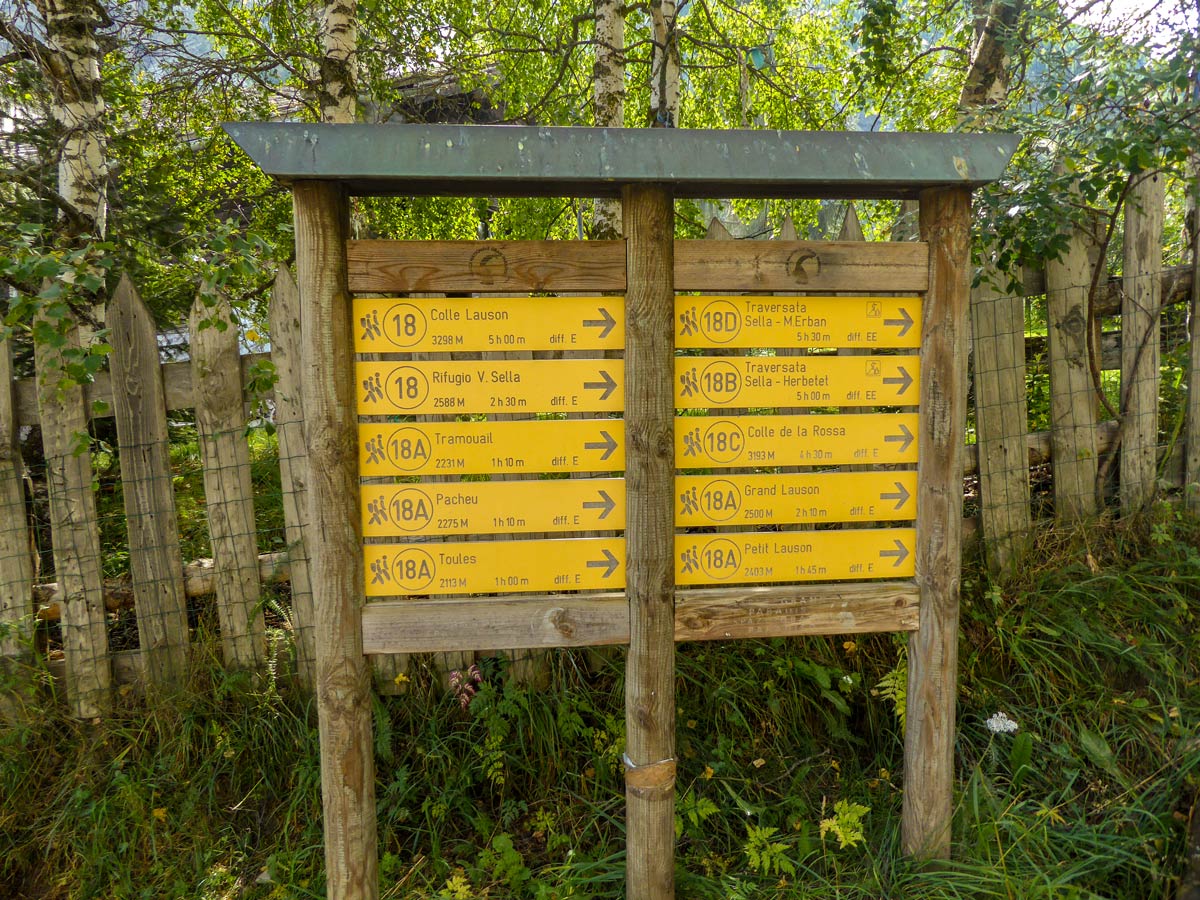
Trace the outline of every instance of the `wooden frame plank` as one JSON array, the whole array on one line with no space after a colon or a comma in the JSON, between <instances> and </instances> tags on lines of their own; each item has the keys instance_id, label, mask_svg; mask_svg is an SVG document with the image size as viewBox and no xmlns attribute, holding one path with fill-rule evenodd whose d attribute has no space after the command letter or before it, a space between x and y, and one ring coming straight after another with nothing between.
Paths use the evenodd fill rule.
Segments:
<instances>
[{"instance_id":1,"label":"wooden frame plank","mask_svg":"<svg viewBox=\"0 0 1200 900\"><path fill-rule=\"evenodd\" d=\"M855 292L878 291L882 285L895 292L924 292L928 287L928 246L923 243L832 241L708 241L675 241L675 289L682 291L730 290L743 292L754 291Z\"/></svg>"},{"instance_id":2,"label":"wooden frame plank","mask_svg":"<svg viewBox=\"0 0 1200 900\"><path fill-rule=\"evenodd\" d=\"M188 409L194 407L195 399L191 362L187 361L161 363L166 410ZM21 378L14 383L17 424L26 425L35 425L39 423L36 385L33 378ZM92 383L83 385L83 395L88 419L97 418L95 403L112 405L114 399L112 389L112 380L108 370L97 373ZM249 383L248 370L259 363L270 359L270 353L249 353L240 356L241 384ZM268 399L274 395L270 390L260 395Z\"/></svg>"},{"instance_id":3,"label":"wooden frame plank","mask_svg":"<svg viewBox=\"0 0 1200 900\"><path fill-rule=\"evenodd\" d=\"M472 293L602 291L625 291L626 285L624 244L620 241L350 241L347 246L350 291L359 293L468 292ZM882 282L895 292L921 292L928 288L928 247L920 242L736 241L720 242L679 240L674 242L674 288L681 291L737 290L749 291L861 292L878 289Z\"/></svg>"},{"instance_id":4,"label":"wooden frame plank","mask_svg":"<svg viewBox=\"0 0 1200 900\"><path fill-rule=\"evenodd\" d=\"M466 599L378 601L365 606L361 617L365 653L442 652L467 644L478 649L577 647L628 644L629 618L624 592L584 595L531 595ZM683 590L676 593L674 636L675 642L840 634L914 631L917 625L919 595L915 583L906 581Z\"/></svg>"},{"instance_id":5,"label":"wooden frame plank","mask_svg":"<svg viewBox=\"0 0 1200 900\"><path fill-rule=\"evenodd\" d=\"M557 291L622 291L626 288L624 241L401 241L363 240L347 242L348 288L355 293L473 292L477 293Z\"/></svg>"}]
</instances>

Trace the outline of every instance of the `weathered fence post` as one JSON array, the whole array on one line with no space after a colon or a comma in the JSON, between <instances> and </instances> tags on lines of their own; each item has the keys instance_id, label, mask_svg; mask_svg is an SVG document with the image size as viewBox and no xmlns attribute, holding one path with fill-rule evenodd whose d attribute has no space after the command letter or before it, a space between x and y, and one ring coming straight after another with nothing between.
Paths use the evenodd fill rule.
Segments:
<instances>
[{"instance_id":1,"label":"weathered fence post","mask_svg":"<svg viewBox=\"0 0 1200 900\"><path fill-rule=\"evenodd\" d=\"M276 367L275 402L275 420L280 465L282 500L290 575L293 635L299 680L308 690L315 686L314 614L309 573L307 487L309 478L307 453L304 443L301 348L300 304L298 289L289 269L282 265L274 282L269 310L272 361Z\"/></svg>"},{"instance_id":2,"label":"weathered fence post","mask_svg":"<svg viewBox=\"0 0 1200 900\"><path fill-rule=\"evenodd\" d=\"M1154 498L1156 490L1158 430L1158 393L1160 377L1160 330L1162 247L1165 177L1160 173L1147 173L1130 189L1125 208L1122 326L1121 408L1120 489L1121 513L1126 515L1140 511Z\"/></svg>"},{"instance_id":3,"label":"weathered fence post","mask_svg":"<svg viewBox=\"0 0 1200 900\"><path fill-rule=\"evenodd\" d=\"M0 673L24 656L31 633L33 606L32 596L33 576L30 537L23 479L23 465L18 441L16 413L13 392L11 345L6 338L0 341ZM0 689L0 717L12 700Z\"/></svg>"},{"instance_id":4,"label":"weathered fence post","mask_svg":"<svg viewBox=\"0 0 1200 900\"><path fill-rule=\"evenodd\" d=\"M1088 298L1092 269L1088 251L1090 235L1077 229L1070 235L1066 249L1060 259L1047 259L1045 273L1047 308L1047 342L1050 370L1050 417L1055 519L1061 523L1077 521L1094 515L1097 510L1097 402L1088 347L1088 336L1093 324L1089 315Z\"/></svg>"},{"instance_id":5,"label":"weathered fence post","mask_svg":"<svg viewBox=\"0 0 1200 900\"><path fill-rule=\"evenodd\" d=\"M622 200L627 259L625 381L627 594L630 618L630 642L626 673L627 897L631 900L665 900L674 896L675 695L674 690L674 391L673 387L674 283L673 203L668 190L659 185L624 186Z\"/></svg>"},{"instance_id":6,"label":"weathered fence post","mask_svg":"<svg viewBox=\"0 0 1200 900\"><path fill-rule=\"evenodd\" d=\"M186 673L189 635L175 499L169 459L166 405L155 321L127 276L122 277L110 306L108 318L113 350L110 361L114 415L116 419L133 588L144 677L149 690L177 685Z\"/></svg>"},{"instance_id":7,"label":"weathered fence post","mask_svg":"<svg viewBox=\"0 0 1200 900\"><path fill-rule=\"evenodd\" d=\"M66 324L65 343L57 349L44 342L35 344L39 410L50 500L51 531L56 575L60 591L62 640L66 665L68 702L75 717L90 718L102 715L111 703L111 667L108 655L106 612L104 603L97 514L93 490L91 459L88 447L88 423L82 386L65 381L64 353L79 346L79 326L73 319Z\"/></svg>"},{"instance_id":8,"label":"weathered fence post","mask_svg":"<svg viewBox=\"0 0 1200 900\"><path fill-rule=\"evenodd\" d=\"M1026 435L1028 431L1025 376L1024 295L1009 289L1008 274L1000 272L990 258L982 270L980 283L971 290L977 447L979 464L981 518L989 568L996 574L1009 569L1015 542L1022 540L1031 527L1030 496Z\"/></svg>"},{"instance_id":9,"label":"weathered fence post","mask_svg":"<svg viewBox=\"0 0 1200 900\"><path fill-rule=\"evenodd\" d=\"M361 613L365 595L362 549L352 305L347 282L346 241L349 229L349 207L344 187L328 182L298 181L293 186L298 288L302 305L304 397L309 465L309 507L312 537L310 574L316 618L315 641L327 885L328 896L342 900L372 900L379 895L372 728L371 670L363 653Z\"/></svg>"},{"instance_id":10,"label":"weathered fence post","mask_svg":"<svg viewBox=\"0 0 1200 900\"><path fill-rule=\"evenodd\" d=\"M199 296L192 306L189 328L196 420L202 454L206 507L216 578L216 596L225 665L234 668L258 668L265 660L265 625L260 603L261 590L258 567L257 541L248 445L245 432L246 422L237 327L226 299L220 296L210 306Z\"/></svg>"},{"instance_id":11,"label":"weathered fence post","mask_svg":"<svg viewBox=\"0 0 1200 900\"><path fill-rule=\"evenodd\" d=\"M970 278L970 190L965 188L927 189L920 194L920 233L929 246L930 283L923 310L923 345L920 378L920 403L918 467L916 581L920 591L919 630L910 637L902 833L904 852L922 857L949 857L954 773L953 750L955 731L964 450L963 441L966 407L966 364Z\"/></svg>"},{"instance_id":12,"label":"weathered fence post","mask_svg":"<svg viewBox=\"0 0 1200 900\"><path fill-rule=\"evenodd\" d=\"M1191 242L1191 287L1189 312L1190 336L1190 353L1188 375L1188 401L1185 440L1185 463L1183 480L1186 506L1191 515L1200 517L1200 157L1193 157L1190 173L1189 189L1193 195L1192 209L1193 225L1190 236Z\"/></svg>"}]
</instances>

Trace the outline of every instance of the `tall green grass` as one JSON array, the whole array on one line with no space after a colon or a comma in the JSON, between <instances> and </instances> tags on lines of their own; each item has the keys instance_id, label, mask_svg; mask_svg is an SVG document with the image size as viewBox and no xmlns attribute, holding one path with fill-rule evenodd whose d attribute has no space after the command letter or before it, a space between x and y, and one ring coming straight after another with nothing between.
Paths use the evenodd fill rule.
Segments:
<instances>
[{"instance_id":1,"label":"tall green grass","mask_svg":"<svg viewBox=\"0 0 1200 900\"><path fill-rule=\"evenodd\" d=\"M1009 583L995 585L974 565L964 575L953 862L919 867L900 853L904 639L890 635L680 645L678 655L678 896L704 898L1171 898L1183 869L1186 826L1200 789L1200 554L1195 527L1166 507L1147 523L1041 535ZM223 674L206 643L198 652L188 690L149 703L128 692L111 716L97 723L72 722L45 690L30 697L21 720L0 725L0 896L18 898L323 897L318 748L312 703L284 680ZM435 672L418 663L404 696L377 699L374 714L383 895L398 898L615 898L623 895L623 682L619 656L597 672L583 654L554 653L549 689L510 687L502 659L481 660L482 683L466 708ZM993 733L985 723L1000 711L1018 724L1016 733Z\"/></svg>"}]
</instances>

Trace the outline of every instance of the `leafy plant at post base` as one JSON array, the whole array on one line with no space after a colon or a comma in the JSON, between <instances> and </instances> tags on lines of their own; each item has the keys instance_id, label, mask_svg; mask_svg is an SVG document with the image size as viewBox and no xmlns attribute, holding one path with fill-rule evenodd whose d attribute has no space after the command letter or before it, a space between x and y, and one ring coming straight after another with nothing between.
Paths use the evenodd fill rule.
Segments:
<instances>
[{"instance_id":1,"label":"leafy plant at post base","mask_svg":"<svg viewBox=\"0 0 1200 900\"><path fill-rule=\"evenodd\" d=\"M689 789L677 801L675 819L675 833L677 838L682 837L686 826L689 836L699 839L704 837L702 826L705 820L719 812L719 807L709 798L697 795L694 791Z\"/></svg>"},{"instance_id":2,"label":"leafy plant at post base","mask_svg":"<svg viewBox=\"0 0 1200 900\"><path fill-rule=\"evenodd\" d=\"M493 838L489 848L480 853L479 864L490 876L495 881L502 883L515 892L520 892L531 879L531 873L520 852L515 849L512 836L506 833L500 833Z\"/></svg>"},{"instance_id":3,"label":"leafy plant at post base","mask_svg":"<svg viewBox=\"0 0 1200 900\"><path fill-rule=\"evenodd\" d=\"M906 720L906 708L908 673L908 666L906 646L900 645L898 658L894 667L879 680L873 693L892 703L901 734L905 732Z\"/></svg>"},{"instance_id":4,"label":"leafy plant at post base","mask_svg":"<svg viewBox=\"0 0 1200 900\"><path fill-rule=\"evenodd\" d=\"M820 820L820 835L823 841L826 834L830 833L838 840L839 848L843 849L855 847L865 839L863 819L871 808L842 799L834 803L834 816Z\"/></svg>"},{"instance_id":5,"label":"leafy plant at post base","mask_svg":"<svg viewBox=\"0 0 1200 900\"><path fill-rule=\"evenodd\" d=\"M748 868L753 872L764 875L794 875L796 870L795 864L788 855L788 845L782 841L772 840L779 830L775 827L754 825L747 823L746 828L747 835L743 850L747 858Z\"/></svg>"}]
</instances>

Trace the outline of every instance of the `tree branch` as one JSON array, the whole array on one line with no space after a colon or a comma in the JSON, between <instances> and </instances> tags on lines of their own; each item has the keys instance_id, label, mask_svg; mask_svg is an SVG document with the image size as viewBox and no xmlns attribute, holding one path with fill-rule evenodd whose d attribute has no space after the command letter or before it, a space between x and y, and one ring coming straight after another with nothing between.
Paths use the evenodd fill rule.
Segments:
<instances>
[{"instance_id":1,"label":"tree branch","mask_svg":"<svg viewBox=\"0 0 1200 900\"><path fill-rule=\"evenodd\" d=\"M34 191L38 196L52 204L60 210L73 228L81 230L88 230L94 223L81 210L58 192L43 182L17 170L9 170L8 177L14 182Z\"/></svg>"}]
</instances>

